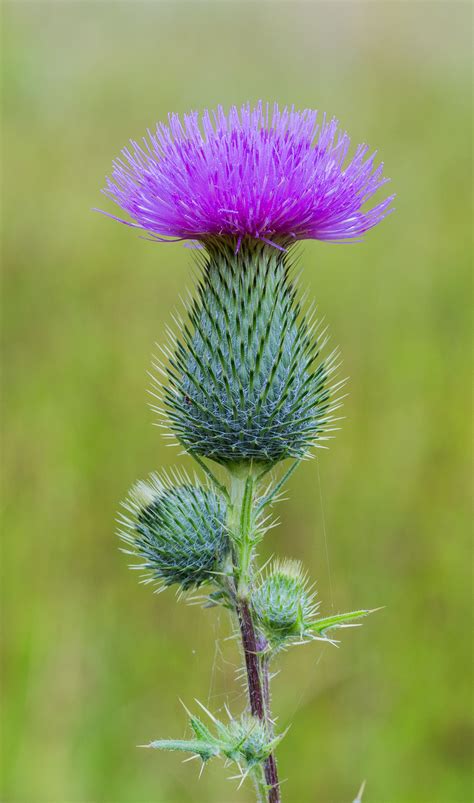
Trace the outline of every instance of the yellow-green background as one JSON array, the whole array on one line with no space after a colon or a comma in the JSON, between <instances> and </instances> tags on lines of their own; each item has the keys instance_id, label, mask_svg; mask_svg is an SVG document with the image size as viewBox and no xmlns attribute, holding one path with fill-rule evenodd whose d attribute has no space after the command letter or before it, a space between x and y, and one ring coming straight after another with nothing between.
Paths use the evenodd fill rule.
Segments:
<instances>
[{"instance_id":1,"label":"yellow-green background","mask_svg":"<svg viewBox=\"0 0 474 803\"><path fill-rule=\"evenodd\" d=\"M468 543L469 365L470 70L470 5L456 2L400 2L264 3L14 2L3 8L4 142L4 451L3 645L4 649L3 803L234 803L252 800L252 790L225 779L231 772L216 764L207 767L199 783L196 763L182 765L180 757L135 748L153 738L184 735L186 717L177 697L193 708L194 696L218 710L228 695L235 713L246 703L235 674L237 656L224 615L178 604L172 591L157 597L140 585L119 552L113 524L118 502L134 480L161 466L191 463L165 444L146 405L147 371L155 341L162 342L173 309L190 281L190 252L179 244L155 245L90 210L106 203L99 191L113 159L131 136L136 138L169 112L261 99L319 108L337 116L353 139L377 146L397 194L396 212L358 245L304 244L302 280L341 347L350 384L343 426L328 451L303 466L290 482L288 503L280 505L281 527L269 533L265 552L301 557L317 582L324 611L386 605L359 630L343 632L340 650L315 643L284 656L274 687L274 705L281 727L293 724L278 753L286 803L349 803L367 778L366 803L464 803L472 798L469 776L470 551Z\"/></svg>"}]
</instances>

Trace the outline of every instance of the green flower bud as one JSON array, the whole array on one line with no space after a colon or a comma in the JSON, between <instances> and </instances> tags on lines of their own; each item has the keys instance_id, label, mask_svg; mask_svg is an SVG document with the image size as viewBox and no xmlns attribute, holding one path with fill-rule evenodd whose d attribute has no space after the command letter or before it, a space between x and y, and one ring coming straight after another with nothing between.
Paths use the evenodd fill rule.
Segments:
<instances>
[{"instance_id":1,"label":"green flower bud","mask_svg":"<svg viewBox=\"0 0 474 803\"><path fill-rule=\"evenodd\" d=\"M290 278L291 262L288 253L255 241L251 243L244 241L238 253L224 242L209 245L205 256L201 257L203 277L198 288L198 296L189 311L190 325L182 324L179 338L167 354L170 359L166 369L170 382L165 391L165 407L178 441L189 451L224 464L252 461L271 465L288 457L303 457L314 442L326 439L335 406L333 394L340 384L332 388L330 378L336 367L337 357L335 351L321 362L319 356L326 339L302 313Z\"/></svg>"},{"instance_id":2,"label":"green flower bud","mask_svg":"<svg viewBox=\"0 0 474 803\"><path fill-rule=\"evenodd\" d=\"M163 480L152 474L148 482L140 482L135 485L124 505L130 516L121 516L120 521L122 528L118 535L126 542L128 548L122 551L140 558L141 562L133 567L144 570L145 574L144 582L157 582L162 586L177 584L185 590L216 579L229 549L225 523L226 505L213 489L193 484L185 477L179 476L179 484L174 485L167 477Z\"/></svg>"},{"instance_id":3,"label":"green flower bud","mask_svg":"<svg viewBox=\"0 0 474 803\"><path fill-rule=\"evenodd\" d=\"M253 593L252 598L253 609L256 615L259 626L271 646L276 647L287 641L303 638L308 627L314 619L318 606L315 602L315 595L308 586L308 582L299 561L285 560L275 562L270 571Z\"/></svg>"},{"instance_id":4,"label":"green flower bud","mask_svg":"<svg viewBox=\"0 0 474 803\"><path fill-rule=\"evenodd\" d=\"M240 756L248 766L253 766L260 763L265 760L274 746L269 736L267 728L264 722L248 714L243 714L241 718L237 720L231 720L227 727L229 743L228 757L235 759Z\"/></svg>"},{"instance_id":5,"label":"green flower bud","mask_svg":"<svg viewBox=\"0 0 474 803\"><path fill-rule=\"evenodd\" d=\"M286 731L275 736L269 733L268 728L265 722L248 714L244 714L237 720L232 719L226 724L218 720L198 700L196 701L210 718L214 726L211 730L197 717L188 712L190 719L190 725L194 738L184 740L180 739L168 739L154 741L145 746L153 749L188 752L198 755L204 763L214 757L220 757L227 761L235 761L240 769L242 779L246 777L246 773L241 766L250 769L264 762L284 737Z\"/></svg>"}]
</instances>

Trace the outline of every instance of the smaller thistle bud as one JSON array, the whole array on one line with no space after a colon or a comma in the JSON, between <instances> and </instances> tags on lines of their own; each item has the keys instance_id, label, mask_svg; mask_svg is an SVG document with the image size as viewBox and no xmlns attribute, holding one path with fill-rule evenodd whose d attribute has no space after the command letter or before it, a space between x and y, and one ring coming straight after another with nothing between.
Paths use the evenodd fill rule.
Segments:
<instances>
[{"instance_id":1,"label":"smaller thistle bud","mask_svg":"<svg viewBox=\"0 0 474 803\"><path fill-rule=\"evenodd\" d=\"M271 647L275 648L288 641L304 637L308 627L313 620L319 604L315 602L315 594L308 585L307 578L300 562L292 560L275 561L270 571L255 591L252 597L252 603L259 625L268 641Z\"/></svg>"},{"instance_id":2,"label":"smaller thistle bud","mask_svg":"<svg viewBox=\"0 0 474 803\"><path fill-rule=\"evenodd\" d=\"M275 746L275 742L269 738L267 727L264 722L248 714L243 714L241 718L237 720L232 720L227 727L229 735L229 746L228 757L235 760L241 757L249 768L259 764L265 760ZM285 734L282 734L275 738L279 741Z\"/></svg>"},{"instance_id":3,"label":"smaller thistle bud","mask_svg":"<svg viewBox=\"0 0 474 803\"><path fill-rule=\"evenodd\" d=\"M147 482L142 481L135 484L123 505L131 516L121 516L119 521L123 528L118 534L129 547L123 551L141 559L141 563L132 567L144 570L146 583L157 582L163 587L177 583L184 591L215 579L222 566L228 550L228 541L225 522L226 512L225 503L213 489L194 484L185 476L177 476L179 483L173 484L166 476L163 480L153 473Z\"/></svg>"}]
</instances>

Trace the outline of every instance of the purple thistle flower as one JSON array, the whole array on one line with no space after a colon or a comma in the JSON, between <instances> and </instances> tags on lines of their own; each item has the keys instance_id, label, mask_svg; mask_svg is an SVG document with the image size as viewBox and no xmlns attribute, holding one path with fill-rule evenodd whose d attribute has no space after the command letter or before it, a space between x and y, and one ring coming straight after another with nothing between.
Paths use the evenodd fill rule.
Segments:
<instances>
[{"instance_id":1,"label":"purple thistle flower","mask_svg":"<svg viewBox=\"0 0 474 803\"><path fill-rule=\"evenodd\" d=\"M389 179L383 177L383 164L375 165L376 152L370 154L367 145L359 145L348 161L350 141L346 133L339 131L337 120L320 119L317 111L307 109L301 112L274 104L272 113L261 101L252 109L248 103L239 110L233 105L227 116L220 105L216 111L185 115L183 123L177 114L169 114L168 125L158 124L155 133L148 131L141 145L134 141L114 163L112 173L103 192L129 215L131 222L109 215L125 224L146 231L155 240L182 239L202 241L215 236L236 237L238 248L243 237L248 236L273 244L308 238L335 242L360 240L363 234L389 214L393 195L362 212L367 202Z\"/></svg>"}]
</instances>

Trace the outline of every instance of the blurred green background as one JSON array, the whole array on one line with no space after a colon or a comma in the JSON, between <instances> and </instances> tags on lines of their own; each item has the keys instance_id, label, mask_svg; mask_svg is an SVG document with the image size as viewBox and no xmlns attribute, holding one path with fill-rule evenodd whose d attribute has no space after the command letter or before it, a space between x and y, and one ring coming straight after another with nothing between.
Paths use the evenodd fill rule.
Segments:
<instances>
[{"instance_id":1,"label":"blurred green background","mask_svg":"<svg viewBox=\"0 0 474 803\"><path fill-rule=\"evenodd\" d=\"M344 631L340 650L317 644L284 655L274 690L274 707L282 727L294 723L279 751L286 803L349 803L366 778L365 803L459 803L470 800L470 558L468 512L470 317L470 6L453 2L212 3L18 2L3 6L4 144L4 452L3 644L4 654L3 803L246 803L253 791L226 780L230 771L215 763L197 781L198 767L175 756L135 749L152 738L185 734L185 715L177 697L191 707L195 696L218 711L227 697L237 713L246 701L235 675L238 660L225 615L177 603L172 591L157 597L140 585L119 551L113 523L118 504L132 482L160 466L191 463L166 446L147 407L147 377L154 341L163 341L171 313L191 281L190 252L180 244L158 245L140 240L134 232L90 211L106 203L99 191L121 146L172 111L263 99L323 109L337 116L355 143L366 140L378 148L397 195L396 212L358 245L304 244L302 280L341 347L350 384L343 426L329 450L303 466L290 481L289 501L280 506L281 527L268 535L265 552L302 558L317 582L324 611L386 605L359 630Z\"/></svg>"}]
</instances>

